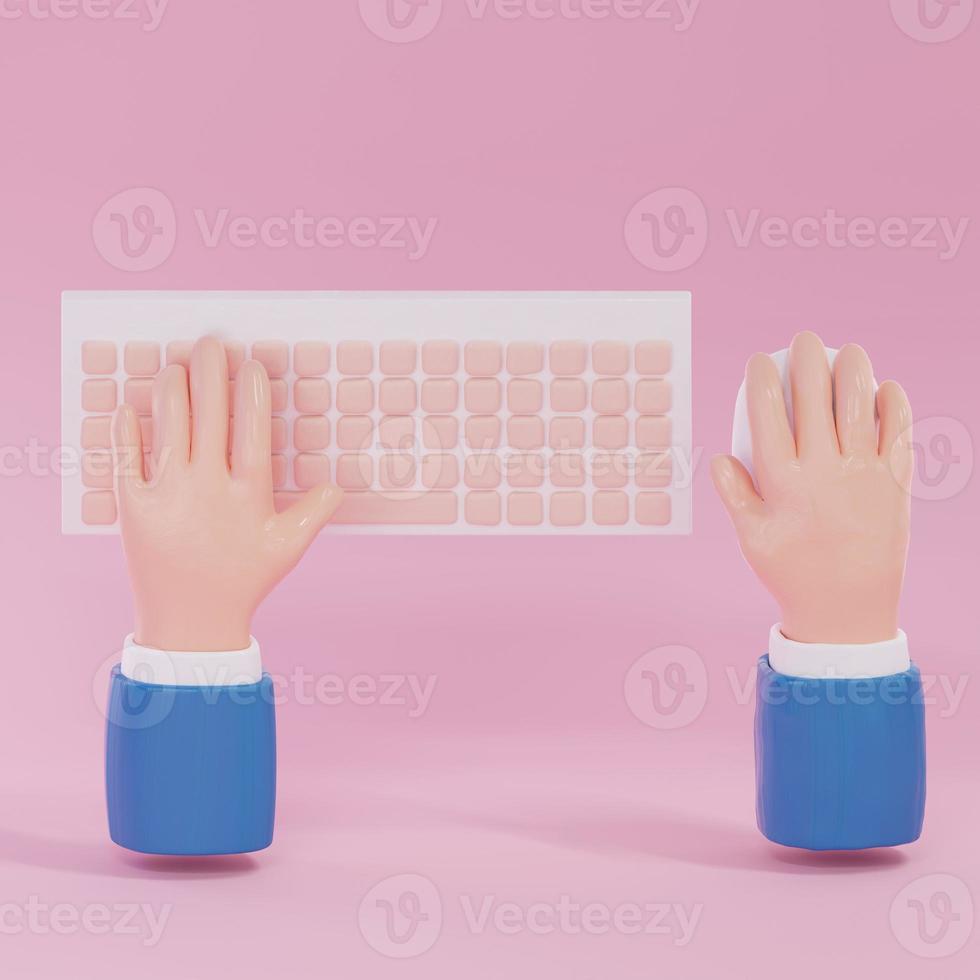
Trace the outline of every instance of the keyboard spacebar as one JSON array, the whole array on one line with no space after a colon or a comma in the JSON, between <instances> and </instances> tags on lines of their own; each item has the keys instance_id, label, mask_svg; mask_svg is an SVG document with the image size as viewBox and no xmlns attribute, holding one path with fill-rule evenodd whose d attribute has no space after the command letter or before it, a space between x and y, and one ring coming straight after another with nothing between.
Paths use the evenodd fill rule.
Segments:
<instances>
[{"instance_id":1,"label":"keyboard spacebar","mask_svg":"<svg viewBox=\"0 0 980 980\"><path fill-rule=\"evenodd\" d=\"M457 495L453 492L428 491L386 492L357 492L347 491L342 503L331 519L333 524L380 524L403 525L412 524L443 525L455 523L458 515Z\"/></svg>"}]
</instances>

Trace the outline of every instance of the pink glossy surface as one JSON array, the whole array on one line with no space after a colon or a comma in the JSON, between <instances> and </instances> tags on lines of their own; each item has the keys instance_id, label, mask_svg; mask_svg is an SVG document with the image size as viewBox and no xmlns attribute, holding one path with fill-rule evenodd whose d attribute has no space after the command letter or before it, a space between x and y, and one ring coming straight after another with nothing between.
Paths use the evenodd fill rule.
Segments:
<instances>
[{"instance_id":1,"label":"pink glossy surface","mask_svg":"<svg viewBox=\"0 0 980 980\"><path fill-rule=\"evenodd\" d=\"M107 841L101 783L103 724L90 693L133 622L118 539L62 538L58 530L59 480L50 470L3 477L0 527L5 643L0 871L5 901L174 903L164 939L148 952L133 935L2 935L3 976L121 980L226 975L357 980L528 977L619 980L745 976L817 980L850 969L886 977L973 980L980 936L953 957L933 964L905 949L889 926L889 908L901 889L925 875L952 872L980 895L976 836L978 739L976 557L980 547L976 479L954 494L956 473L917 499L901 620L924 673L938 676L927 712L931 789L922 842L891 854L810 856L769 846L754 830L750 708L742 692L776 611L741 560L702 459L695 473L695 534L687 539L336 538L320 544L261 609L254 627L274 673L340 676L348 683L338 705L317 702L294 683L281 710L279 838L270 852L229 862L152 861L120 852ZM436 30L417 44L389 45L365 29L355 3L301 4L289 15L261 4L170 4L156 33L125 21L5 21L4 179L1 183L4 341L0 411L4 447L58 444L58 292L63 288L692 288L695 302L695 443L709 452L728 448L734 396L749 352L781 349L800 326L816 327L829 344L860 340L884 376L903 380L919 419L958 419L976 439L980 238L972 224L954 261L915 249L735 246L725 209L796 217L833 207L852 215L980 215L974 103L978 22L948 44L919 45L895 26L887 3L703 2L687 32L666 22L474 19L449 3ZM194 208L262 216L287 212L439 215L440 223L424 261L408 262L399 250L206 247L196 229ZM677 948L664 936L471 933L459 900L556 901L563 892L585 902L705 904L693 941ZM114 193L149 182L173 200L181 230L171 258L151 272L129 273L107 266L91 241L92 214ZM370 948L357 928L358 903L376 882L399 873L423 874L439 887L446 913L441 939L417 960L391 961ZM698 192L709 211L711 238L698 264L678 273L654 273L634 260L622 227L635 200L676 183ZM699 652L708 682L705 709L684 729L656 730L633 717L623 696L626 671L645 651L675 642ZM440 678L427 709L352 703L350 679L398 673ZM958 711L942 689L968 679Z\"/></svg>"}]
</instances>

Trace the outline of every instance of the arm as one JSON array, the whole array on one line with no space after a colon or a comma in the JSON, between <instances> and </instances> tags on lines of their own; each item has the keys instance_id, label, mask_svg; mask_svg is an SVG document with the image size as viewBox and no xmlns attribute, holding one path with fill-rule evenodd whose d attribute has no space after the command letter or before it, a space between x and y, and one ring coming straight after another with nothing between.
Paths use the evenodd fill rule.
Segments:
<instances>
[{"instance_id":1,"label":"arm","mask_svg":"<svg viewBox=\"0 0 980 980\"><path fill-rule=\"evenodd\" d=\"M788 359L794 423L789 422L779 374L771 358L757 353L747 364L746 383L756 485L746 468L731 456L716 457L711 465L715 485L736 529L743 555L781 607L781 623L772 630L769 655L761 661L757 694L757 766L760 827L771 839L808 848L846 848L905 842L919 836L924 794L924 754L918 672L909 662L904 634L898 629L898 610L909 538L912 472L911 413L904 391L894 382L885 382L875 394L872 366L861 347L843 347L831 372L823 345L815 335L805 332L794 339Z\"/></svg>"},{"instance_id":2,"label":"arm","mask_svg":"<svg viewBox=\"0 0 980 980\"><path fill-rule=\"evenodd\" d=\"M257 849L271 842L275 785L275 726L270 679L262 674L260 653L249 626L260 600L292 569L341 501L341 492L332 485L317 486L285 513L274 512L271 465L271 409L268 377L258 362L245 362L235 381L233 441L229 458L229 388L225 350L216 340L206 337L194 347L189 375L182 366L170 365L155 380L153 392L153 445L146 467L138 419L129 405L119 408L114 424L121 531L135 599L136 628L113 675L107 739L107 785L111 836L126 847L158 853L220 853Z\"/></svg>"}]
</instances>

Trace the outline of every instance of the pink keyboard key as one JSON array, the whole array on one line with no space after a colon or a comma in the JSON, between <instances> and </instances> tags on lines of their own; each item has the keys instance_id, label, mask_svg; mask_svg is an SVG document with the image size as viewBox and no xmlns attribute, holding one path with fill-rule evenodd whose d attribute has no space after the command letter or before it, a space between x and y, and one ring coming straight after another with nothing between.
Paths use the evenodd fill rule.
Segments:
<instances>
[{"instance_id":1,"label":"pink keyboard key","mask_svg":"<svg viewBox=\"0 0 980 980\"><path fill-rule=\"evenodd\" d=\"M585 343L577 341L560 341L552 344L549 353L549 363L552 373L556 375L576 375L581 374L585 371L587 363L588 349Z\"/></svg>"},{"instance_id":2,"label":"pink keyboard key","mask_svg":"<svg viewBox=\"0 0 980 980\"><path fill-rule=\"evenodd\" d=\"M263 364L270 378L279 378L287 373L289 365L289 348L286 343L278 341L264 341L253 344L251 351L251 358Z\"/></svg>"},{"instance_id":3,"label":"pink keyboard key","mask_svg":"<svg viewBox=\"0 0 980 980\"><path fill-rule=\"evenodd\" d=\"M421 398L422 406L426 412L440 414L449 413L456 410L458 403L458 384L456 380L451 378L436 378L423 381Z\"/></svg>"},{"instance_id":4,"label":"pink keyboard key","mask_svg":"<svg viewBox=\"0 0 980 980\"><path fill-rule=\"evenodd\" d=\"M116 502L114 493L110 490L96 490L82 494L81 513L83 523L95 526L110 525L116 522L117 516Z\"/></svg>"},{"instance_id":5,"label":"pink keyboard key","mask_svg":"<svg viewBox=\"0 0 980 980\"><path fill-rule=\"evenodd\" d=\"M474 525L491 526L499 525L501 518L501 499L499 493L492 491L476 491L466 494L464 511L467 522Z\"/></svg>"},{"instance_id":6,"label":"pink keyboard key","mask_svg":"<svg viewBox=\"0 0 980 980\"><path fill-rule=\"evenodd\" d=\"M543 499L540 493L518 491L508 494L507 514L509 523L516 526L537 526L543 523Z\"/></svg>"},{"instance_id":7,"label":"pink keyboard key","mask_svg":"<svg viewBox=\"0 0 980 980\"><path fill-rule=\"evenodd\" d=\"M431 375L454 375L459 369L459 345L453 341L428 341L422 345L422 368L425 373Z\"/></svg>"},{"instance_id":8,"label":"pink keyboard key","mask_svg":"<svg viewBox=\"0 0 980 980\"><path fill-rule=\"evenodd\" d=\"M84 381L82 385L82 409L87 412L100 413L111 413L116 408L117 400L117 386L114 380L106 378L93 378Z\"/></svg>"},{"instance_id":9,"label":"pink keyboard key","mask_svg":"<svg viewBox=\"0 0 980 980\"><path fill-rule=\"evenodd\" d=\"M623 525L627 523L629 516L629 499L627 494L620 491L610 490L602 490L593 495L593 518L596 524L603 526Z\"/></svg>"},{"instance_id":10,"label":"pink keyboard key","mask_svg":"<svg viewBox=\"0 0 980 980\"><path fill-rule=\"evenodd\" d=\"M545 457L538 453L515 453L507 458L507 479L510 486L515 487L530 488L542 486L546 470Z\"/></svg>"},{"instance_id":11,"label":"pink keyboard key","mask_svg":"<svg viewBox=\"0 0 980 980\"><path fill-rule=\"evenodd\" d=\"M485 414L498 412L501 404L501 384L496 378L472 378L465 381L464 394L464 399L466 410L476 414Z\"/></svg>"},{"instance_id":12,"label":"pink keyboard key","mask_svg":"<svg viewBox=\"0 0 980 980\"><path fill-rule=\"evenodd\" d=\"M93 451L84 453L82 460L82 482L85 487L95 489L112 489L114 480L113 463L113 453L106 451Z\"/></svg>"},{"instance_id":13,"label":"pink keyboard key","mask_svg":"<svg viewBox=\"0 0 980 980\"><path fill-rule=\"evenodd\" d=\"M386 416L381 421L378 428L378 437L380 445L387 449L397 449L404 452L410 452L415 447L415 418L410 416Z\"/></svg>"},{"instance_id":14,"label":"pink keyboard key","mask_svg":"<svg viewBox=\"0 0 980 980\"><path fill-rule=\"evenodd\" d=\"M423 444L426 449L439 450L449 450L455 448L458 443L458 423L455 417L431 415L425 417L422 424Z\"/></svg>"},{"instance_id":15,"label":"pink keyboard key","mask_svg":"<svg viewBox=\"0 0 980 980\"><path fill-rule=\"evenodd\" d=\"M502 345L494 341L473 341L466 344L464 351L464 364L467 373L474 376L490 377L499 374L502 367Z\"/></svg>"},{"instance_id":16,"label":"pink keyboard key","mask_svg":"<svg viewBox=\"0 0 980 980\"><path fill-rule=\"evenodd\" d=\"M671 500L669 495L665 493L643 492L637 495L635 503L636 511L636 518L639 524L647 526L664 526L669 524L671 519Z\"/></svg>"},{"instance_id":17,"label":"pink keyboard key","mask_svg":"<svg viewBox=\"0 0 980 980\"><path fill-rule=\"evenodd\" d=\"M245 345L239 342L224 342L228 367L229 378L234 379L245 360L246 354Z\"/></svg>"},{"instance_id":18,"label":"pink keyboard key","mask_svg":"<svg viewBox=\"0 0 980 980\"><path fill-rule=\"evenodd\" d=\"M641 449L665 449L670 447L672 440L672 426L670 417L658 416L641 416L636 421L636 446Z\"/></svg>"},{"instance_id":19,"label":"pink keyboard key","mask_svg":"<svg viewBox=\"0 0 980 980\"><path fill-rule=\"evenodd\" d=\"M559 378L553 380L551 384L550 395L552 409L557 412L578 412L585 409L587 401L587 386L581 379Z\"/></svg>"},{"instance_id":20,"label":"pink keyboard key","mask_svg":"<svg viewBox=\"0 0 980 980\"><path fill-rule=\"evenodd\" d=\"M324 375L328 372L330 365L330 348L327 343L318 341L303 341L297 343L293 350L293 361L295 373L300 377L315 377Z\"/></svg>"},{"instance_id":21,"label":"pink keyboard key","mask_svg":"<svg viewBox=\"0 0 980 980\"><path fill-rule=\"evenodd\" d=\"M314 453L300 453L294 459L294 477L297 488L308 489L330 480L330 462L327 456Z\"/></svg>"},{"instance_id":22,"label":"pink keyboard key","mask_svg":"<svg viewBox=\"0 0 980 980\"><path fill-rule=\"evenodd\" d=\"M615 489L625 487L628 483L630 468L629 458L625 454L611 453L597 453L593 459L592 468L592 481L595 486L604 489Z\"/></svg>"},{"instance_id":23,"label":"pink keyboard key","mask_svg":"<svg viewBox=\"0 0 980 980\"><path fill-rule=\"evenodd\" d=\"M167 366L175 364L188 368L190 363L191 353L194 345L192 341L175 341L168 343L166 350L166 362Z\"/></svg>"},{"instance_id":24,"label":"pink keyboard key","mask_svg":"<svg viewBox=\"0 0 980 980\"><path fill-rule=\"evenodd\" d=\"M496 488L501 482L500 458L494 454L483 454L481 455L471 455L466 458L464 470L464 479L467 486L476 489L489 489Z\"/></svg>"},{"instance_id":25,"label":"pink keyboard key","mask_svg":"<svg viewBox=\"0 0 980 980\"><path fill-rule=\"evenodd\" d=\"M379 360L381 372L387 375L410 375L415 372L417 361L417 346L415 341L385 341L380 346Z\"/></svg>"},{"instance_id":26,"label":"pink keyboard key","mask_svg":"<svg viewBox=\"0 0 980 980\"><path fill-rule=\"evenodd\" d=\"M370 448L373 440L374 428L373 422L369 417L361 415L346 416L339 419L337 429L337 440L339 448L347 450L362 450Z\"/></svg>"},{"instance_id":27,"label":"pink keyboard key","mask_svg":"<svg viewBox=\"0 0 980 980\"><path fill-rule=\"evenodd\" d=\"M132 405L137 415L149 415L153 410L153 381L149 378L130 378L123 389L123 399L127 405Z\"/></svg>"},{"instance_id":28,"label":"pink keyboard key","mask_svg":"<svg viewBox=\"0 0 980 980\"><path fill-rule=\"evenodd\" d=\"M373 460L369 455L360 453L341 454L337 461L337 484L344 489L366 489L372 485L374 471Z\"/></svg>"},{"instance_id":29,"label":"pink keyboard key","mask_svg":"<svg viewBox=\"0 0 980 980\"><path fill-rule=\"evenodd\" d=\"M501 423L498 416L470 416L465 423L465 441L468 448L486 451L499 448L501 433Z\"/></svg>"},{"instance_id":30,"label":"pink keyboard key","mask_svg":"<svg viewBox=\"0 0 980 980\"><path fill-rule=\"evenodd\" d=\"M305 377L297 380L294 386L294 403L298 412L311 415L322 414L328 411L330 406L330 385L326 379Z\"/></svg>"},{"instance_id":31,"label":"pink keyboard key","mask_svg":"<svg viewBox=\"0 0 980 980\"><path fill-rule=\"evenodd\" d=\"M557 526L577 526L584 523L586 514L585 495L579 492L557 492L551 495L549 513L551 523Z\"/></svg>"},{"instance_id":32,"label":"pink keyboard key","mask_svg":"<svg viewBox=\"0 0 980 980\"><path fill-rule=\"evenodd\" d=\"M672 364L672 346L670 341L644 341L636 346L635 358L637 374L645 375L665 375L670 372Z\"/></svg>"},{"instance_id":33,"label":"pink keyboard key","mask_svg":"<svg viewBox=\"0 0 980 980\"><path fill-rule=\"evenodd\" d=\"M331 521L336 524L399 525L415 524L428 525L447 525L456 523L458 512L458 504L456 492L429 490L423 491L350 492L346 494L343 501Z\"/></svg>"},{"instance_id":34,"label":"pink keyboard key","mask_svg":"<svg viewBox=\"0 0 980 980\"><path fill-rule=\"evenodd\" d=\"M629 388L627 382L622 379L603 378L595 381L592 387L592 407L594 411L604 414L620 414L626 412L629 407Z\"/></svg>"},{"instance_id":35,"label":"pink keyboard key","mask_svg":"<svg viewBox=\"0 0 980 980\"><path fill-rule=\"evenodd\" d=\"M134 341L126 344L124 350L124 368L126 373L131 376L153 377L159 372L161 365L160 344L150 341Z\"/></svg>"},{"instance_id":36,"label":"pink keyboard key","mask_svg":"<svg viewBox=\"0 0 980 980\"><path fill-rule=\"evenodd\" d=\"M427 455L422 459L421 474L421 481L424 486L431 489L450 489L456 486L459 481L458 461L456 455L437 453Z\"/></svg>"},{"instance_id":37,"label":"pink keyboard key","mask_svg":"<svg viewBox=\"0 0 980 980\"><path fill-rule=\"evenodd\" d=\"M533 342L513 342L508 345L506 362L508 373L516 376L536 374L542 372L544 365L544 350L543 345Z\"/></svg>"},{"instance_id":38,"label":"pink keyboard key","mask_svg":"<svg viewBox=\"0 0 980 980\"><path fill-rule=\"evenodd\" d=\"M367 378L342 379L338 384L337 391L337 407L340 412L351 414L363 414L371 411L374 406L374 392L373 383Z\"/></svg>"},{"instance_id":39,"label":"pink keyboard key","mask_svg":"<svg viewBox=\"0 0 980 980\"><path fill-rule=\"evenodd\" d=\"M298 450L304 452L313 452L326 449L330 443L330 423L328 419L322 416L301 416L294 421L294 447Z\"/></svg>"},{"instance_id":40,"label":"pink keyboard key","mask_svg":"<svg viewBox=\"0 0 980 980\"><path fill-rule=\"evenodd\" d=\"M337 368L340 373L346 375L367 375L372 371L374 362L373 347L369 342L361 341L344 341L337 345Z\"/></svg>"},{"instance_id":41,"label":"pink keyboard key","mask_svg":"<svg viewBox=\"0 0 980 980\"><path fill-rule=\"evenodd\" d=\"M516 449L538 449L544 446L544 424L542 418L535 416L511 416L507 423L508 445Z\"/></svg>"},{"instance_id":42,"label":"pink keyboard key","mask_svg":"<svg viewBox=\"0 0 980 980\"><path fill-rule=\"evenodd\" d=\"M595 417L593 428L593 442L596 447L602 449L620 449L628 446L629 430L627 419L622 416L607 415Z\"/></svg>"},{"instance_id":43,"label":"pink keyboard key","mask_svg":"<svg viewBox=\"0 0 980 980\"><path fill-rule=\"evenodd\" d=\"M596 373L602 375L623 375L629 370L630 362L630 352L627 344L614 341L598 341L593 345L592 356L593 368Z\"/></svg>"},{"instance_id":44,"label":"pink keyboard key","mask_svg":"<svg viewBox=\"0 0 980 980\"><path fill-rule=\"evenodd\" d=\"M100 417L88 417L82 420L81 445L83 449L111 449L111 418L106 416Z\"/></svg>"},{"instance_id":45,"label":"pink keyboard key","mask_svg":"<svg viewBox=\"0 0 980 980\"><path fill-rule=\"evenodd\" d=\"M582 455L571 453L556 453L551 459L550 470L552 486L561 487L579 487L585 484L585 460Z\"/></svg>"},{"instance_id":46,"label":"pink keyboard key","mask_svg":"<svg viewBox=\"0 0 980 980\"><path fill-rule=\"evenodd\" d=\"M638 455L636 463L636 485L645 488L662 488L670 485L672 478L672 458L669 452L661 453L645 453Z\"/></svg>"},{"instance_id":47,"label":"pink keyboard key","mask_svg":"<svg viewBox=\"0 0 980 980\"><path fill-rule=\"evenodd\" d=\"M285 419L281 417L273 417L271 420L270 435L271 441L271 448L273 452L285 452L288 448L287 424Z\"/></svg>"},{"instance_id":48,"label":"pink keyboard key","mask_svg":"<svg viewBox=\"0 0 980 980\"><path fill-rule=\"evenodd\" d=\"M271 405L272 412L286 412L288 405L288 386L285 380L278 378L273 378L269 381Z\"/></svg>"},{"instance_id":49,"label":"pink keyboard key","mask_svg":"<svg viewBox=\"0 0 980 980\"><path fill-rule=\"evenodd\" d=\"M390 414L409 414L417 408L417 391L415 382L409 378L389 378L381 381L379 395L379 405L382 412Z\"/></svg>"},{"instance_id":50,"label":"pink keyboard key","mask_svg":"<svg viewBox=\"0 0 980 980\"><path fill-rule=\"evenodd\" d=\"M416 473L416 462L413 456L405 454L386 454L381 457L379 465L379 482L382 487L388 489L408 489L414 485Z\"/></svg>"},{"instance_id":51,"label":"pink keyboard key","mask_svg":"<svg viewBox=\"0 0 980 980\"><path fill-rule=\"evenodd\" d=\"M634 395L635 407L638 412L649 415L662 415L668 413L672 406L672 392L670 382L662 379L645 379L637 382Z\"/></svg>"},{"instance_id":52,"label":"pink keyboard key","mask_svg":"<svg viewBox=\"0 0 980 980\"><path fill-rule=\"evenodd\" d=\"M82 344L82 369L85 374L92 375L107 375L115 373L117 366L117 353L115 343L103 341L87 341Z\"/></svg>"},{"instance_id":53,"label":"pink keyboard key","mask_svg":"<svg viewBox=\"0 0 980 980\"><path fill-rule=\"evenodd\" d=\"M543 387L540 381L521 378L509 380L507 389L508 399L508 407L511 412L518 414L534 414L541 411L543 404Z\"/></svg>"},{"instance_id":54,"label":"pink keyboard key","mask_svg":"<svg viewBox=\"0 0 980 980\"><path fill-rule=\"evenodd\" d=\"M564 450L585 447L585 423L583 419L576 417L559 417L551 420L549 428L549 447L556 450Z\"/></svg>"}]
</instances>

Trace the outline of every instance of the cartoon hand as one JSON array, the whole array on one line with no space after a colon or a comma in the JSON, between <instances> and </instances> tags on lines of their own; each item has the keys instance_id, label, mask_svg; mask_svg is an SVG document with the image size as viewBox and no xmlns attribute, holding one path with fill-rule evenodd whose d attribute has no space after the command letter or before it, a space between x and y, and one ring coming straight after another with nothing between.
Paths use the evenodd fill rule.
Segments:
<instances>
[{"instance_id":1,"label":"cartoon hand","mask_svg":"<svg viewBox=\"0 0 980 980\"><path fill-rule=\"evenodd\" d=\"M343 493L330 483L316 487L285 512L276 515L273 503L270 388L264 366L251 360L242 365L236 378L231 466L228 460L229 418L228 370L224 348L215 338L204 338L193 347L189 378L182 365L167 366L153 386L153 445L149 480L145 475L139 421L128 404L117 410L114 426L121 531L135 596L137 644L169 651L233 651L249 647L251 618L260 601L292 569L340 503Z\"/></svg>"},{"instance_id":2,"label":"cartoon hand","mask_svg":"<svg viewBox=\"0 0 980 980\"><path fill-rule=\"evenodd\" d=\"M768 356L756 353L747 364L746 383L758 493L746 468L732 456L716 456L712 462L713 481L735 527L744 556L782 608L781 632L789 639L807 643L869 643L895 638L898 628L898 607L904 574L910 527L910 488L913 466L910 405L902 388L892 380L878 389L876 426L873 371L866 353L856 345L846 345L837 356L832 377L824 346L814 333L797 334L790 349L789 367L796 431L790 429L778 369Z\"/></svg>"}]
</instances>

